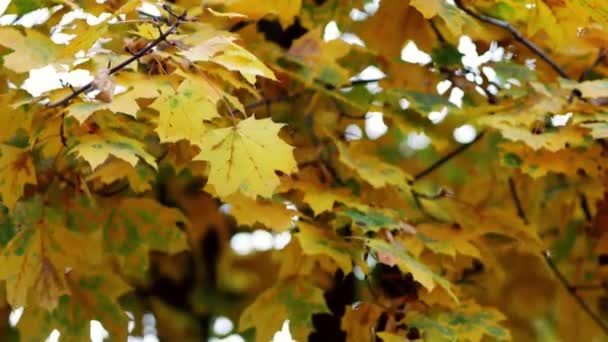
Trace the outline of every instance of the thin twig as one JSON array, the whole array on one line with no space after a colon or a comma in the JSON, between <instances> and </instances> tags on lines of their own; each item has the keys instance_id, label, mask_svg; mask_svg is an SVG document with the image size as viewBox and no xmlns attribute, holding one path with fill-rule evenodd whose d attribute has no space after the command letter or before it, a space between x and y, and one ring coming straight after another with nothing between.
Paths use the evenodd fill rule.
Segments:
<instances>
[{"instance_id":1,"label":"thin twig","mask_svg":"<svg viewBox=\"0 0 608 342\"><path fill-rule=\"evenodd\" d=\"M173 34L178 27L186 18L186 11L181 15L179 16L174 24L164 33L155 40L143 48L121 63L113 67L109 70L108 75L111 75L116 73L124 68L134 61L137 60L145 55L156 46L165 40L169 35ZM94 81L91 82L81 87L62 99L52 103L47 104L47 107L51 108L63 106L67 105L70 101L81 94L94 89Z\"/></svg>"},{"instance_id":2,"label":"thin twig","mask_svg":"<svg viewBox=\"0 0 608 342\"><path fill-rule=\"evenodd\" d=\"M578 79L578 82L582 82L586 80L589 75L593 70L596 67L602 62L605 60L608 55L608 51L602 47L599 50L597 58L595 59L593 63L582 72Z\"/></svg>"},{"instance_id":3,"label":"thin twig","mask_svg":"<svg viewBox=\"0 0 608 342\"><path fill-rule=\"evenodd\" d=\"M591 222L593 219L587 198L584 193L580 193L579 195L580 199L580 205L583 212L586 220L587 222Z\"/></svg>"},{"instance_id":4,"label":"thin twig","mask_svg":"<svg viewBox=\"0 0 608 342\"><path fill-rule=\"evenodd\" d=\"M471 143L462 145L457 148L446 155L422 171L415 175L413 181L410 181L410 186L414 183L423 178L435 170L454 157L465 151L471 147L483 137L485 133L483 130L477 136Z\"/></svg>"},{"instance_id":5,"label":"thin twig","mask_svg":"<svg viewBox=\"0 0 608 342\"><path fill-rule=\"evenodd\" d=\"M577 293L576 288L569 284L568 280L565 277L557 267L553 261L552 257L548 251L543 251L542 254L547 264L555 276L562 285L568 292L577 303L582 310L591 318L604 333L608 336L608 325L594 312L591 309L581 296Z\"/></svg>"},{"instance_id":6,"label":"thin twig","mask_svg":"<svg viewBox=\"0 0 608 342\"><path fill-rule=\"evenodd\" d=\"M526 225L529 223L519 197L517 191L515 183L512 177L509 177L508 181L511 194L511 195L516 206L517 213L519 217L523 220Z\"/></svg>"},{"instance_id":7,"label":"thin twig","mask_svg":"<svg viewBox=\"0 0 608 342\"><path fill-rule=\"evenodd\" d=\"M454 3L464 12L480 21L502 28L510 32L513 37L533 52L554 69L560 76L568 79L570 78L563 68L559 65L540 48L527 38L522 35L513 25L508 22L492 17L477 13L464 6L461 0L455 0Z\"/></svg>"},{"instance_id":8,"label":"thin twig","mask_svg":"<svg viewBox=\"0 0 608 342\"><path fill-rule=\"evenodd\" d=\"M595 284L575 285L571 285L570 288L574 291L596 290L608 290L608 284L604 283L599 283L601 284Z\"/></svg>"}]
</instances>

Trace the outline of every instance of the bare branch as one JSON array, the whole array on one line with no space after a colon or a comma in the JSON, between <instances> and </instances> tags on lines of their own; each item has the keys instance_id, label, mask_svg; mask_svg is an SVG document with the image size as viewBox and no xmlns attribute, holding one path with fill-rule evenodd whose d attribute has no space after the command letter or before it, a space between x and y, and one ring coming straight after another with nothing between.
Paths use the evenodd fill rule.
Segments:
<instances>
[{"instance_id":1,"label":"bare branch","mask_svg":"<svg viewBox=\"0 0 608 342\"><path fill-rule=\"evenodd\" d=\"M144 56L156 46L165 40L169 35L173 34L180 24L185 21L187 12L185 12L179 16L174 24L164 33L155 40L143 48L121 63L113 67L109 70L108 75L111 75L116 73L124 68L134 61ZM81 94L94 89L94 81L93 81L77 89L67 96L62 99L52 103L47 104L47 107L51 108L63 106L67 105L70 101Z\"/></svg>"},{"instance_id":2,"label":"bare branch","mask_svg":"<svg viewBox=\"0 0 608 342\"><path fill-rule=\"evenodd\" d=\"M474 12L465 6L461 0L455 0L455 5L466 13L480 21L502 28L510 32L515 39L524 45L553 68L560 76L568 79L570 78L563 68L559 65L540 48L527 38L522 35L513 25L508 22L488 16Z\"/></svg>"},{"instance_id":3,"label":"bare branch","mask_svg":"<svg viewBox=\"0 0 608 342\"><path fill-rule=\"evenodd\" d=\"M523 220L526 225L529 223L519 197L517 191L515 183L512 177L509 177L508 181L511 194L511 195L516 206L518 216Z\"/></svg>"},{"instance_id":4,"label":"bare branch","mask_svg":"<svg viewBox=\"0 0 608 342\"><path fill-rule=\"evenodd\" d=\"M608 51L602 47L599 50L597 58L595 59L593 63L582 72L578 79L578 82L582 82L586 80L589 75L593 70L596 67L602 62L605 60L608 55Z\"/></svg>"},{"instance_id":5,"label":"bare branch","mask_svg":"<svg viewBox=\"0 0 608 342\"><path fill-rule=\"evenodd\" d=\"M590 307L576 291L577 288L571 285L565 277L557 267L548 251L543 251L542 254L547 264L555 276L562 285L568 292L577 303L582 310L589 316L604 333L608 336L608 325L601 319L599 315L592 311Z\"/></svg>"},{"instance_id":6,"label":"bare branch","mask_svg":"<svg viewBox=\"0 0 608 342\"><path fill-rule=\"evenodd\" d=\"M471 147L483 137L485 133L483 130L477 136L472 142L468 144L464 144L460 146L435 162L431 165L422 171L415 175L413 181L410 182L410 185L414 184L414 183L428 175L448 161Z\"/></svg>"}]
</instances>

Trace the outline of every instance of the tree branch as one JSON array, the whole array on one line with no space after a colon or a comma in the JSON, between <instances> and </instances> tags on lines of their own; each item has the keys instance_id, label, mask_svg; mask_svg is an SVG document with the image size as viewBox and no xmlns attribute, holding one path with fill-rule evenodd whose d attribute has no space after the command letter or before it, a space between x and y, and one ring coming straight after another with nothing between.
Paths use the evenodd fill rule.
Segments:
<instances>
[{"instance_id":1,"label":"tree branch","mask_svg":"<svg viewBox=\"0 0 608 342\"><path fill-rule=\"evenodd\" d=\"M425 177L441 166L445 163L461 153L465 151L471 147L483 137L485 133L483 130L477 136L471 143L462 145L457 148L438 160L422 171L415 175L413 181L410 181L410 185Z\"/></svg>"},{"instance_id":2,"label":"tree branch","mask_svg":"<svg viewBox=\"0 0 608 342\"><path fill-rule=\"evenodd\" d=\"M595 59L593 63L582 72L578 79L578 82L582 82L585 81L591 72L596 67L602 62L605 60L608 55L608 51L602 47L599 50L597 58Z\"/></svg>"},{"instance_id":3,"label":"tree branch","mask_svg":"<svg viewBox=\"0 0 608 342\"><path fill-rule=\"evenodd\" d=\"M511 195L516 206L518 216L523 220L526 225L529 223L519 197L517 191L515 183L512 177L509 177L508 181L511 194Z\"/></svg>"},{"instance_id":4,"label":"tree branch","mask_svg":"<svg viewBox=\"0 0 608 342\"><path fill-rule=\"evenodd\" d=\"M162 42L165 41L168 36L175 32L179 25L185 21L187 17L186 14L186 10L182 15L178 16L176 21L166 32L162 34L156 39L124 61L110 69L107 75L113 75L127 66L134 61L144 56L156 46ZM52 103L47 104L47 107L51 108L63 106L67 105L72 100L81 94L94 89L94 81L93 81L77 89L67 96L62 99Z\"/></svg>"},{"instance_id":5,"label":"tree branch","mask_svg":"<svg viewBox=\"0 0 608 342\"><path fill-rule=\"evenodd\" d=\"M569 284L569 283L565 277L557 267L553 261L552 257L548 251L543 251L542 254L547 264L555 276L562 285L568 292L577 303L582 310L589 316L604 333L608 336L608 325L595 313L591 309L588 305L583 299L576 291L577 288Z\"/></svg>"},{"instance_id":6,"label":"tree branch","mask_svg":"<svg viewBox=\"0 0 608 342\"><path fill-rule=\"evenodd\" d=\"M560 66L541 49L531 41L525 37L511 24L505 21L481 14L475 12L466 7L461 0L454 0L455 5L463 11L478 20L509 31L514 38L533 52L544 61L551 66L553 70L557 72L561 77L569 79L570 78L563 68Z\"/></svg>"}]
</instances>

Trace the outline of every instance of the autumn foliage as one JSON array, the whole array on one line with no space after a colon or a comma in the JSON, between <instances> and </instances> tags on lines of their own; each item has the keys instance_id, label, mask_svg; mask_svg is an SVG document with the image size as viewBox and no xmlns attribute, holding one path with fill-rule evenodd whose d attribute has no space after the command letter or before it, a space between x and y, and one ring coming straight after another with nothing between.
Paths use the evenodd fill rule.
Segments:
<instances>
[{"instance_id":1,"label":"autumn foliage","mask_svg":"<svg viewBox=\"0 0 608 342\"><path fill-rule=\"evenodd\" d=\"M608 176L608 63L608 3L602 0L449 0L182 0L153 4L137 0L11 1L0 29L0 341L44 341L55 328L63 341L88 341L91 320L100 321L112 341L126 341L128 335L143 335L142 315L153 313L159 339L165 341L202 341L224 334L211 329L217 316L229 317L236 325L234 331L248 341L270 342L288 319L291 336L298 341L602 341L608 335ZM22 24L29 12L46 9L48 17L31 25ZM236 246L252 236L264 239L257 249ZM10 312L25 308L16 326L7 323ZM371 65L383 73L376 79L360 73ZM53 71L44 81L40 70ZM77 73L89 79L74 83Z\"/></svg>"}]
</instances>

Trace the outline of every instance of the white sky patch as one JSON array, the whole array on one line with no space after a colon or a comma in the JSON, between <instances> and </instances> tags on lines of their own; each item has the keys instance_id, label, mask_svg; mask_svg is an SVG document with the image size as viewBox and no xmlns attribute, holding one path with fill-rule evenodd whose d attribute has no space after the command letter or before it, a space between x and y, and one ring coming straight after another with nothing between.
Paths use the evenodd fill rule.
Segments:
<instances>
[{"instance_id":1,"label":"white sky patch","mask_svg":"<svg viewBox=\"0 0 608 342\"><path fill-rule=\"evenodd\" d=\"M234 323L227 317L223 316L219 316L215 318L213 322L212 329L215 334L220 336L229 334L234 328Z\"/></svg>"},{"instance_id":2,"label":"white sky patch","mask_svg":"<svg viewBox=\"0 0 608 342\"><path fill-rule=\"evenodd\" d=\"M338 27L336 22L335 21L331 21L326 25L324 29L323 40L326 42L340 38L341 34L342 34Z\"/></svg>"},{"instance_id":3,"label":"white sky patch","mask_svg":"<svg viewBox=\"0 0 608 342\"><path fill-rule=\"evenodd\" d=\"M458 87L453 87L450 94L448 101L460 108L462 107L462 100L464 95L464 91Z\"/></svg>"},{"instance_id":4,"label":"white sky patch","mask_svg":"<svg viewBox=\"0 0 608 342\"><path fill-rule=\"evenodd\" d=\"M353 268L353 273L355 277L359 280L364 280L366 276L362 269L357 265L356 264Z\"/></svg>"},{"instance_id":5,"label":"white sky patch","mask_svg":"<svg viewBox=\"0 0 608 342\"><path fill-rule=\"evenodd\" d=\"M500 81L495 71L492 67L487 66L483 66L482 69L482 71L488 80L489 82L498 83Z\"/></svg>"},{"instance_id":6,"label":"white sky patch","mask_svg":"<svg viewBox=\"0 0 608 342\"><path fill-rule=\"evenodd\" d=\"M476 138L477 134L475 127L469 124L465 124L465 125L459 127L455 129L453 133L454 139L458 142L462 144L466 144L470 143Z\"/></svg>"},{"instance_id":7,"label":"white sky patch","mask_svg":"<svg viewBox=\"0 0 608 342\"><path fill-rule=\"evenodd\" d=\"M66 84L71 84L75 89L90 82L94 79L88 70L79 69L69 72L65 72L68 70L67 66L62 66L64 70L59 73L54 66L50 65L41 68L29 70L29 78L25 80L21 87L33 96L40 96L41 94L51 90L63 88L62 81Z\"/></svg>"},{"instance_id":8,"label":"white sky patch","mask_svg":"<svg viewBox=\"0 0 608 342\"><path fill-rule=\"evenodd\" d=\"M567 112L569 113L559 115L561 114L553 115L551 118L551 123L553 127L559 127L566 126L568 122L573 115L573 113L571 112Z\"/></svg>"},{"instance_id":9,"label":"white sky patch","mask_svg":"<svg viewBox=\"0 0 608 342\"><path fill-rule=\"evenodd\" d=\"M369 16L369 14L364 11L354 8L353 8L350 13L349 15L352 20L355 21L361 21L366 20Z\"/></svg>"},{"instance_id":10,"label":"white sky patch","mask_svg":"<svg viewBox=\"0 0 608 342\"><path fill-rule=\"evenodd\" d=\"M231 237L230 241L230 245L233 250L239 255L246 255L251 254L254 250L254 248L251 234L246 232L238 232Z\"/></svg>"},{"instance_id":11,"label":"white sky patch","mask_svg":"<svg viewBox=\"0 0 608 342\"><path fill-rule=\"evenodd\" d=\"M442 95L452 86L452 82L449 80L443 80L438 83L436 87L438 94Z\"/></svg>"},{"instance_id":12,"label":"white sky patch","mask_svg":"<svg viewBox=\"0 0 608 342\"><path fill-rule=\"evenodd\" d=\"M39 25L44 23L50 18L51 12L48 8L40 8L24 15L16 21L15 20L14 25L20 25L27 28L30 28L34 26Z\"/></svg>"},{"instance_id":13,"label":"white sky patch","mask_svg":"<svg viewBox=\"0 0 608 342\"><path fill-rule=\"evenodd\" d=\"M410 104L409 100L408 100L405 98L401 98L399 101L399 105L401 109L405 110L409 108Z\"/></svg>"},{"instance_id":14,"label":"white sky patch","mask_svg":"<svg viewBox=\"0 0 608 342\"><path fill-rule=\"evenodd\" d=\"M383 113L379 112L368 112L365 117L365 130L367 137L371 140L375 140L379 138L385 134L388 130L388 126L384 123L383 118Z\"/></svg>"},{"instance_id":15,"label":"white sky patch","mask_svg":"<svg viewBox=\"0 0 608 342\"><path fill-rule=\"evenodd\" d=\"M267 251L272 249L274 244L274 238L272 234L266 230L258 229L253 232L251 238L252 245L255 250L260 251Z\"/></svg>"},{"instance_id":16,"label":"white sky patch","mask_svg":"<svg viewBox=\"0 0 608 342\"><path fill-rule=\"evenodd\" d=\"M91 320L90 323L90 336L91 342L103 342L103 340L109 337L109 333L108 332L99 321L95 320Z\"/></svg>"},{"instance_id":17,"label":"white sky patch","mask_svg":"<svg viewBox=\"0 0 608 342\"><path fill-rule=\"evenodd\" d=\"M357 75L351 78L351 81L360 80L380 79L386 77L386 75L382 70L375 66L371 65L369 65Z\"/></svg>"},{"instance_id":18,"label":"white sky patch","mask_svg":"<svg viewBox=\"0 0 608 342\"><path fill-rule=\"evenodd\" d=\"M220 212L226 215L229 215L231 212L232 207L231 206L229 203L223 203L218 209Z\"/></svg>"},{"instance_id":19,"label":"white sky patch","mask_svg":"<svg viewBox=\"0 0 608 342\"><path fill-rule=\"evenodd\" d=\"M505 57L505 50L495 42L491 42L489 49L481 55L478 54L476 45L469 36L464 35L459 38L458 51L463 53L462 62L465 67L477 73L479 72L479 67L483 64L492 61L497 62L503 60ZM471 81L471 83L475 81L474 77Z\"/></svg>"},{"instance_id":20,"label":"white sky patch","mask_svg":"<svg viewBox=\"0 0 608 342\"><path fill-rule=\"evenodd\" d=\"M57 329L54 329L49 335L46 339L45 342L58 342L61 334Z\"/></svg>"},{"instance_id":21,"label":"white sky patch","mask_svg":"<svg viewBox=\"0 0 608 342\"><path fill-rule=\"evenodd\" d=\"M282 326L281 330L276 333L275 334L271 342L296 342L292 337L290 332L289 325L289 320L285 320Z\"/></svg>"},{"instance_id":22,"label":"white sky patch","mask_svg":"<svg viewBox=\"0 0 608 342\"><path fill-rule=\"evenodd\" d=\"M157 16L157 17L162 15L158 7L148 2L143 2L141 7L138 8L139 11L155 16Z\"/></svg>"},{"instance_id":23,"label":"white sky patch","mask_svg":"<svg viewBox=\"0 0 608 342\"><path fill-rule=\"evenodd\" d=\"M447 115L448 114L448 110L447 106L445 106L439 111L433 111L428 114L428 118L433 124L437 124L443 121Z\"/></svg>"},{"instance_id":24,"label":"white sky patch","mask_svg":"<svg viewBox=\"0 0 608 342\"><path fill-rule=\"evenodd\" d=\"M24 311L24 309L23 307L19 307L11 311L11 312L9 315L9 324L13 327L15 327L18 323Z\"/></svg>"},{"instance_id":25,"label":"white sky patch","mask_svg":"<svg viewBox=\"0 0 608 342\"><path fill-rule=\"evenodd\" d=\"M414 150L421 150L427 148L431 142L428 136L423 132L418 133L416 132L410 132L407 137L406 142L408 146L409 147Z\"/></svg>"},{"instance_id":26,"label":"white sky patch","mask_svg":"<svg viewBox=\"0 0 608 342\"><path fill-rule=\"evenodd\" d=\"M0 15L4 14L7 8L10 3L11 0L0 0Z\"/></svg>"},{"instance_id":27,"label":"white sky patch","mask_svg":"<svg viewBox=\"0 0 608 342\"><path fill-rule=\"evenodd\" d=\"M350 124L346 127L344 135L346 141L352 141L359 140L363 137L363 133L361 128L358 125L354 124Z\"/></svg>"},{"instance_id":28,"label":"white sky patch","mask_svg":"<svg viewBox=\"0 0 608 342\"><path fill-rule=\"evenodd\" d=\"M353 33L347 32L342 34L340 38L344 41L351 45L358 45L365 48L365 44L363 40L355 34Z\"/></svg>"},{"instance_id":29,"label":"white sky patch","mask_svg":"<svg viewBox=\"0 0 608 342\"><path fill-rule=\"evenodd\" d=\"M414 41L409 41L401 51L401 59L406 62L411 63L419 64L421 65L425 65L433 61L432 60L431 56L418 48Z\"/></svg>"},{"instance_id":30,"label":"white sky patch","mask_svg":"<svg viewBox=\"0 0 608 342\"><path fill-rule=\"evenodd\" d=\"M274 249L277 250L281 250L287 246L291 240L291 234L289 231L285 231L275 235L274 245Z\"/></svg>"}]
</instances>

